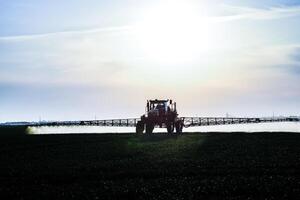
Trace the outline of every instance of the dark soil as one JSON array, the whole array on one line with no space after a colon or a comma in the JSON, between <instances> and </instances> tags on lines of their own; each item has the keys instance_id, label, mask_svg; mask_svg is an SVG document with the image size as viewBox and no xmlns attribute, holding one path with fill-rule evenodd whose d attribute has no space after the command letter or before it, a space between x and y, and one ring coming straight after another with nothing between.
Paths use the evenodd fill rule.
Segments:
<instances>
[{"instance_id":1,"label":"dark soil","mask_svg":"<svg viewBox=\"0 0 300 200\"><path fill-rule=\"evenodd\" d=\"M41 135L24 135L25 128L0 128L0 199L145 199L300 199L300 133L187 133L179 136L162 134L144 135L140 136L133 134L93 134Z\"/></svg>"}]
</instances>

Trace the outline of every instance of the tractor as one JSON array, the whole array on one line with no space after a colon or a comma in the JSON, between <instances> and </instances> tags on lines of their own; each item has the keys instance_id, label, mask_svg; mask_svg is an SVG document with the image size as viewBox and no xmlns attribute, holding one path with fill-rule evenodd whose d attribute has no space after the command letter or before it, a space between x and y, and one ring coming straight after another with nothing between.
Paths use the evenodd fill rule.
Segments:
<instances>
[{"instance_id":1,"label":"tractor","mask_svg":"<svg viewBox=\"0 0 300 200\"><path fill-rule=\"evenodd\" d=\"M154 99L156 100L147 100L146 110L145 114L141 116L140 120L137 122L136 127L136 133L141 134L145 131L146 135L152 133L155 127L166 128L168 133L172 133L174 132L174 128L176 129L176 133L182 133L183 125L183 120L179 118L178 119L178 115L176 107L176 103L171 100L160 100Z\"/></svg>"}]
</instances>

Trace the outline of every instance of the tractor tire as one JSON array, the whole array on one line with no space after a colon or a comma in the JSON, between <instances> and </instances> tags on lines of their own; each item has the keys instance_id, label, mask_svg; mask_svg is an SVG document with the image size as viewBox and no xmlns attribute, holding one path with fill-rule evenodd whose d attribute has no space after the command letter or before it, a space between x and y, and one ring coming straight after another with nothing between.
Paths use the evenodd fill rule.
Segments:
<instances>
[{"instance_id":1,"label":"tractor tire","mask_svg":"<svg viewBox=\"0 0 300 200\"><path fill-rule=\"evenodd\" d=\"M174 132L174 123L168 123L167 126L167 131L170 135L171 134Z\"/></svg>"},{"instance_id":2,"label":"tractor tire","mask_svg":"<svg viewBox=\"0 0 300 200\"><path fill-rule=\"evenodd\" d=\"M146 134L150 134L153 133L154 127L154 125L152 124L146 124Z\"/></svg>"},{"instance_id":3,"label":"tractor tire","mask_svg":"<svg viewBox=\"0 0 300 200\"><path fill-rule=\"evenodd\" d=\"M180 120L176 122L175 125L176 132L177 134L181 134L182 133L183 125L182 121Z\"/></svg>"},{"instance_id":4,"label":"tractor tire","mask_svg":"<svg viewBox=\"0 0 300 200\"><path fill-rule=\"evenodd\" d=\"M144 123L142 121L138 121L136 125L136 133L139 134L143 134L144 128Z\"/></svg>"}]
</instances>

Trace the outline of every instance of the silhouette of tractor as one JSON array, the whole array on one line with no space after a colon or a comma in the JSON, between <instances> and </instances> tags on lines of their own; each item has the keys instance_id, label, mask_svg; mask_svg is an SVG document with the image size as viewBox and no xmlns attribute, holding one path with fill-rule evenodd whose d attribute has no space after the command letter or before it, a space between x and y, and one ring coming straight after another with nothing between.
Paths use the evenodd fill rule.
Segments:
<instances>
[{"instance_id":1,"label":"silhouette of tractor","mask_svg":"<svg viewBox=\"0 0 300 200\"><path fill-rule=\"evenodd\" d=\"M136 133L141 134L145 131L147 135L148 134L152 133L155 127L166 128L168 133L172 133L174 132L174 128L176 129L176 133L181 133L183 128L183 122L179 117L178 119L178 115L176 107L176 103L171 100L160 100L154 99L156 100L149 100L147 101L146 112L143 116L142 114L140 121L137 122L136 127Z\"/></svg>"}]
</instances>

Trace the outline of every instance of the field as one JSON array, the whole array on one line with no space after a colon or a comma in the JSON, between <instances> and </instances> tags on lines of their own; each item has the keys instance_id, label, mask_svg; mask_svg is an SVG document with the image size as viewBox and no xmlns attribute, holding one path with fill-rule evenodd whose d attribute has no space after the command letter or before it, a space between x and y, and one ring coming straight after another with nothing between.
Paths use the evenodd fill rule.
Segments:
<instances>
[{"instance_id":1,"label":"field","mask_svg":"<svg viewBox=\"0 0 300 200\"><path fill-rule=\"evenodd\" d=\"M139 136L134 134L97 134L41 135L24 135L25 128L0 128L0 199L159 199L292 199L300 199L300 133L193 133L178 135L156 134Z\"/></svg>"}]
</instances>

